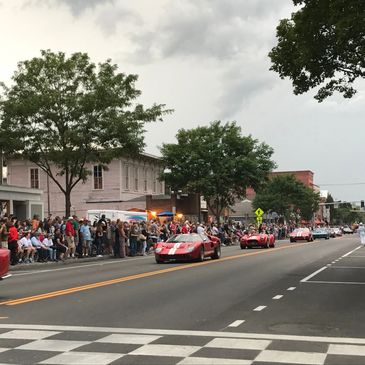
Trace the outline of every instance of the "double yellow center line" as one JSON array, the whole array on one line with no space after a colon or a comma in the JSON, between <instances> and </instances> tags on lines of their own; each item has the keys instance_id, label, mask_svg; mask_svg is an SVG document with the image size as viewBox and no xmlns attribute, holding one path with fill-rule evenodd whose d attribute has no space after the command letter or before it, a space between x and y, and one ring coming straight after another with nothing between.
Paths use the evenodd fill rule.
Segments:
<instances>
[{"instance_id":1,"label":"double yellow center line","mask_svg":"<svg viewBox=\"0 0 365 365\"><path fill-rule=\"evenodd\" d=\"M5 305L12 306L41 300L88 290L111 285L120 283L164 274L176 271L214 264L226 261L238 259L244 257L270 253L276 251L307 245L310 243L304 243L300 244L296 244L292 246L286 246L265 250L258 251L225 257L218 260L212 260L172 267L165 269L147 272L118 278L89 284L41 294L17 299L0 302L0 305Z\"/></svg>"}]
</instances>

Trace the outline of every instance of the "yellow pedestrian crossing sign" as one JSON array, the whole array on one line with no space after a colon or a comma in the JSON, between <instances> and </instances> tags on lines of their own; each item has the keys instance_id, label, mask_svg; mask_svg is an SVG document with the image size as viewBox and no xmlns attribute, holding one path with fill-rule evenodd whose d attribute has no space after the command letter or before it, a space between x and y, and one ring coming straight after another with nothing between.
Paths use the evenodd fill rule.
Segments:
<instances>
[{"instance_id":1,"label":"yellow pedestrian crossing sign","mask_svg":"<svg viewBox=\"0 0 365 365\"><path fill-rule=\"evenodd\" d=\"M261 208L257 208L256 212L255 210L255 215L258 217L263 217L261 216L265 213L264 212Z\"/></svg>"},{"instance_id":2,"label":"yellow pedestrian crossing sign","mask_svg":"<svg viewBox=\"0 0 365 365\"><path fill-rule=\"evenodd\" d=\"M257 215L256 220L258 224L262 224L262 217L258 217Z\"/></svg>"}]
</instances>

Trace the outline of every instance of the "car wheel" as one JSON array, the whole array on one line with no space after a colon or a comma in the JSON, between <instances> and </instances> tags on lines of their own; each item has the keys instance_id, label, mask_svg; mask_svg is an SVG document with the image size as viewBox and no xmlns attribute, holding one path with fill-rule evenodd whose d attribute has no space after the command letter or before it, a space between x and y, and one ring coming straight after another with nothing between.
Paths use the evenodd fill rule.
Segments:
<instances>
[{"instance_id":1,"label":"car wheel","mask_svg":"<svg viewBox=\"0 0 365 365\"><path fill-rule=\"evenodd\" d=\"M294 243L296 241L294 239L290 239L290 243Z\"/></svg>"},{"instance_id":2,"label":"car wheel","mask_svg":"<svg viewBox=\"0 0 365 365\"><path fill-rule=\"evenodd\" d=\"M157 264L161 264L165 262L164 261L157 257L155 257L155 260Z\"/></svg>"},{"instance_id":3,"label":"car wheel","mask_svg":"<svg viewBox=\"0 0 365 365\"><path fill-rule=\"evenodd\" d=\"M219 244L216 248L215 246L214 252L211 257L213 259L219 259L221 256L221 248Z\"/></svg>"},{"instance_id":4,"label":"car wheel","mask_svg":"<svg viewBox=\"0 0 365 365\"><path fill-rule=\"evenodd\" d=\"M203 262L205 257L204 248L205 247L201 246L199 253L198 261L201 262Z\"/></svg>"},{"instance_id":5,"label":"car wheel","mask_svg":"<svg viewBox=\"0 0 365 365\"><path fill-rule=\"evenodd\" d=\"M267 249L270 247L269 242L267 241L264 247Z\"/></svg>"}]
</instances>

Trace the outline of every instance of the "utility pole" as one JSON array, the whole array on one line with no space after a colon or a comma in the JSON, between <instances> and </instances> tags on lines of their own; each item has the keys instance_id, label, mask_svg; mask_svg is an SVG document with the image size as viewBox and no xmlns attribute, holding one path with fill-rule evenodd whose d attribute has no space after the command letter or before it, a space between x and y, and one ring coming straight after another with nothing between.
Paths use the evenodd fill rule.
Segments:
<instances>
[{"instance_id":1,"label":"utility pole","mask_svg":"<svg viewBox=\"0 0 365 365\"><path fill-rule=\"evenodd\" d=\"M0 150L0 185L3 185L3 152L4 151Z\"/></svg>"}]
</instances>

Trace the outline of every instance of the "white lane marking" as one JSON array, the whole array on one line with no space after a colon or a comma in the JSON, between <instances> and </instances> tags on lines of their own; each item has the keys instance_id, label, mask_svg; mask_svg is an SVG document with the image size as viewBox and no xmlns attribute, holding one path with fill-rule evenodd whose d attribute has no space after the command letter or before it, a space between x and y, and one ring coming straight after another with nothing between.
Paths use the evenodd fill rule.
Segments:
<instances>
[{"instance_id":1,"label":"white lane marking","mask_svg":"<svg viewBox=\"0 0 365 365\"><path fill-rule=\"evenodd\" d=\"M0 334L0 339L19 339L38 340L42 339L61 333L58 331L48 331L28 330L15 330Z\"/></svg>"},{"instance_id":2,"label":"white lane marking","mask_svg":"<svg viewBox=\"0 0 365 365\"><path fill-rule=\"evenodd\" d=\"M236 359L214 358L192 357L188 357L176 364L179 365L251 365L253 361L251 360Z\"/></svg>"},{"instance_id":3,"label":"white lane marking","mask_svg":"<svg viewBox=\"0 0 365 365\"><path fill-rule=\"evenodd\" d=\"M268 306L259 306L252 311L261 311L267 307Z\"/></svg>"},{"instance_id":4,"label":"white lane marking","mask_svg":"<svg viewBox=\"0 0 365 365\"><path fill-rule=\"evenodd\" d=\"M230 327L237 327L244 323L246 321L244 320L237 320L235 321L229 325L227 326Z\"/></svg>"},{"instance_id":5,"label":"white lane marking","mask_svg":"<svg viewBox=\"0 0 365 365\"><path fill-rule=\"evenodd\" d=\"M268 350L264 350L256 357L254 361L257 362L284 363L300 364L323 365L325 361L327 354L325 353L296 352Z\"/></svg>"},{"instance_id":6,"label":"white lane marking","mask_svg":"<svg viewBox=\"0 0 365 365\"><path fill-rule=\"evenodd\" d=\"M23 330L52 331L70 331L85 332L114 333L136 334L140 334L164 336L170 335L189 336L210 337L229 338L252 339L280 340L293 341L315 342L335 344L350 344L365 345L365 338L335 337L305 336L288 335L266 334L253 333L231 332L207 331L178 330L156 329L132 328L101 327L83 326L69 326L47 325L12 324L8 324L0 323L0 329L8 329L12 330L17 329Z\"/></svg>"},{"instance_id":7,"label":"white lane marking","mask_svg":"<svg viewBox=\"0 0 365 365\"><path fill-rule=\"evenodd\" d=\"M93 343L89 341L79 341L59 340L38 340L16 347L16 349L25 350L49 351L58 351L62 352L66 351L70 351L76 348Z\"/></svg>"},{"instance_id":8,"label":"white lane marking","mask_svg":"<svg viewBox=\"0 0 365 365\"><path fill-rule=\"evenodd\" d=\"M90 264L84 264L76 266L65 267L61 268L57 268L42 270L33 270L25 271L27 272L22 271L18 273L12 273L12 277L20 276L38 274L49 272L61 271L75 269L79 269L89 267L97 266L101 266L113 264L120 264L125 262L125 263L133 261L147 259L151 257L147 257L131 258L129 258L124 261L120 261L102 262ZM152 258L155 255L151 255Z\"/></svg>"},{"instance_id":9,"label":"white lane marking","mask_svg":"<svg viewBox=\"0 0 365 365\"><path fill-rule=\"evenodd\" d=\"M185 357L189 356L194 353L203 348L199 346L194 346L172 345L174 346L161 344L162 345L153 344L151 345L145 345L129 353L129 355L134 355L157 356L166 356Z\"/></svg>"},{"instance_id":10,"label":"white lane marking","mask_svg":"<svg viewBox=\"0 0 365 365\"><path fill-rule=\"evenodd\" d=\"M278 300L282 298L284 296L282 295L277 295L272 298L274 300Z\"/></svg>"},{"instance_id":11,"label":"white lane marking","mask_svg":"<svg viewBox=\"0 0 365 365\"><path fill-rule=\"evenodd\" d=\"M305 282L317 275L319 273L328 268L326 267L328 266L325 266L320 269L316 271L308 276L301 280L301 282Z\"/></svg>"},{"instance_id":12,"label":"white lane marking","mask_svg":"<svg viewBox=\"0 0 365 365\"><path fill-rule=\"evenodd\" d=\"M238 339L215 338L203 347L208 348L217 348L234 349L257 350L263 350L267 348L271 343L271 341L263 340Z\"/></svg>"},{"instance_id":13,"label":"white lane marking","mask_svg":"<svg viewBox=\"0 0 365 365\"><path fill-rule=\"evenodd\" d=\"M70 365L76 364L79 365L83 364L87 365L91 364L106 365L125 356L124 354L118 353L112 353L90 352L67 352L60 354L48 359L41 362L38 364L53 364L57 365L61 364Z\"/></svg>"},{"instance_id":14,"label":"white lane marking","mask_svg":"<svg viewBox=\"0 0 365 365\"><path fill-rule=\"evenodd\" d=\"M342 257L348 259L365 258L365 256L361 256L357 255L356 256L352 256Z\"/></svg>"},{"instance_id":15,"label":"white lane marking","mask_svg":"<svg viewBox=\"0 0 365 365\"><path fill-rule=\"evenodd\" d=\"M296 287L290 287L286 290L288 291L292 291L296 289Z\"/></svg>"},{"instance_id":16,"label":"white lane marking","mask_svg":"<svg viewBox=\"0 0 365 365\"><path fill-rule=\"evenodd\" d=\"M346 345L338 345L330 344L327 353L333 355L346 355L361 356L365 356L365 348L364 346Z\"/></svg>"},{"instance_id":17,"label":"white lane marking","mask_svg":"<svg viewBox=\"0 0 365 365\"><path fill-rule=\"evenodd\" d=\"M94 342L107 343L115 343L122 344L120 343L129 344L139 344L144 345L154 341L160 338L162 336L146 335L142 335L122 334L112 334L97 340Z\"/></svg>"},{"instance_id":18,"label":"white lane marking","mask_svg":"<svg viewBox=\"0 0 365 365\"><path fill-rule=\"evenodd\" d=\"M359 267L353 266L355 267L349 266L334 266L333 269L365 269L365 267Z\"/></svg>"},{"instance_id":19,"label":"white lane marking","mask_svg":"<svg viewBox=\"0 0 365 365\"><path fill-rule=\"evenodd\" d=\"M342 257L342 258L346 257L350 255L354 252L361 248L361 246L358 247L351 251L347 253L340 257Z\"/></svg>"},{"instance_id":20,"label":"white lane marking","mask_svg":"<svg viewBox=\"0 0 365 365\"><path fill-rule=\"evenodd\" d=\"M313 283L316 284L339 284L356 285L365 285L365 282L342 282L332 281L334 282L328 281L314 281L316 280L312 281L305 282L306 284L310 283L309 284Z\"/></svg>"}]
</instances>

